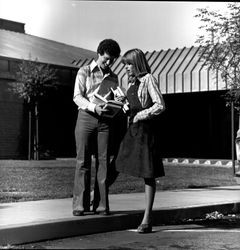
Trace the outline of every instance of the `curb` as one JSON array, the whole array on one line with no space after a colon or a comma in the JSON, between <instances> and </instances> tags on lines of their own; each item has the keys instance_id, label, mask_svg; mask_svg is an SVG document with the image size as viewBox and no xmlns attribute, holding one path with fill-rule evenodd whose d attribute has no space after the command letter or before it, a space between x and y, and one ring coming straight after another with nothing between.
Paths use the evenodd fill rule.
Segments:
<instances>
[{"instance_id":1,"label":"curb","mask_svg":"<svg viewBox=\"0 0 240 250\"><path fill-rule=\"evenodd\" d=\"M131 211L121 212L122 213L116 212L109 216L105 216L97 215L78 218L70 218L45 222L24 224L25 225L8 226L0 228L0 246L3 245L24 244L33 242L50 240L69 237L114 231L136 228L141 221L143 215L143 211L133 212ZM163 224L172 224L185 219L192 219L201 217L207 213L217 211L224 214L236 212L240 207L240 203L232 203L211 205L191 207L166 209L153 210L153 225L155 226Z\"/></svg>"}]
</instances>

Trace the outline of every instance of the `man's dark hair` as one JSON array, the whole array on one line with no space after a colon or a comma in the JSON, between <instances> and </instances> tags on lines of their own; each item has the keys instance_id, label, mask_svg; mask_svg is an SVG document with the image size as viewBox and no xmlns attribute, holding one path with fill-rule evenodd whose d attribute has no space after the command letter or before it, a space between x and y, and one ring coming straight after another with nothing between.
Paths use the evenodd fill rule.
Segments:
<instances>
[{"instance_id":1,"label":"man's dark hair","mask_svg":"<svg viewBox=\"0 0 240 250\"><path fill-rule=\"evenodd\" d=\"M110 56L117 58L119 57L121 52L119 44L114 40L112 39L106 39L100 42L98 47L97 49L97 53L100 53L98 54L103 55L105 53L106 53Z\"/></svg>"}]
</instances>

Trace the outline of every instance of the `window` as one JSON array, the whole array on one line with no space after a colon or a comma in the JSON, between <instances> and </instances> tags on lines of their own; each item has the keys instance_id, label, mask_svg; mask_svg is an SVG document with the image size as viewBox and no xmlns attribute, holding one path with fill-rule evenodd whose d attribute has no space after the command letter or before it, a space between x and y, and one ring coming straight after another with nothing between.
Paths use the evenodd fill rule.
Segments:
<instances>
[{"instance_id":1,"label":"window","mask_svg":"<svg viewBox=\"0 0 240 250\"><path fill-rule=\"evenodd\" d=\"M0 59L0 71L3 72L8 72L9 70L8 60L4 59Z\"/></svg>"}]
</instances>

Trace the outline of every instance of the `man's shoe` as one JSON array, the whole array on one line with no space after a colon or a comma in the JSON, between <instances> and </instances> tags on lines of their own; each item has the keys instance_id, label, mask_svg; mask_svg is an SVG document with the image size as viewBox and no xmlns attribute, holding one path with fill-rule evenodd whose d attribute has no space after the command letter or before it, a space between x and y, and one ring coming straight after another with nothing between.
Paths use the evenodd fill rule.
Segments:
<instances>
[{"instance_id":1,"label":"man's shoe","mask_svg":"<svg viewBox=\"0 0 240 250\"><path fill-rule=\"evenodd\" d=\"M95 215L100 213L100 212L96 210L92 210L93 214L95 214Z\"/></svg>"},{"instance_id":2,"label":"man's shoe","mask_svg":"<svg viewBox=\"0 0 240 250\"><path fill-rule=\"evenodd\" d=\"M92 210L95 215L99 214L102 215L106 216L110 215L110 211L108 210L98 211L94 209Z\"/></svg>"},{"instance_id":3,"label":"man's shoe","mask_svg":"<svg viewBox=\"0 0 240 250\"><path fill-rule=\"evenodd\" d=\"M76 210L73 211L73 216L83 216L84 215L84 211Z\"/></svg>"}]
</instances>

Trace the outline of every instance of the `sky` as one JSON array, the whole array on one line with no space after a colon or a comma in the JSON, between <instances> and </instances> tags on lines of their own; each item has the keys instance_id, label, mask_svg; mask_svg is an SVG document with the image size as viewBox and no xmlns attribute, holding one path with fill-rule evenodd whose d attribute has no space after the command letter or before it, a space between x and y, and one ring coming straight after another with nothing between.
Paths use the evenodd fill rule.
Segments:
<instances>
[{"instance_id":1,"label":"sky","mask_svg":"<svg viewBox=\"0 0 240 250\"><path fill-rule=\"evenodd\" d=\"M25 23L25 32L28 34L95 51L100 41L106 38L110 38L114 39L119 43L122 53L129 49L135 48L139 48L145 51L156 51L186 47L197 46L195 42L199 33L200 21L193 16L197 14L197 8L203 8L208 7L214 10L222 10L226 9L227 2L191 1L99 1L59 0L0 0L0 18Z\"/></svg>"}]
</instances>

